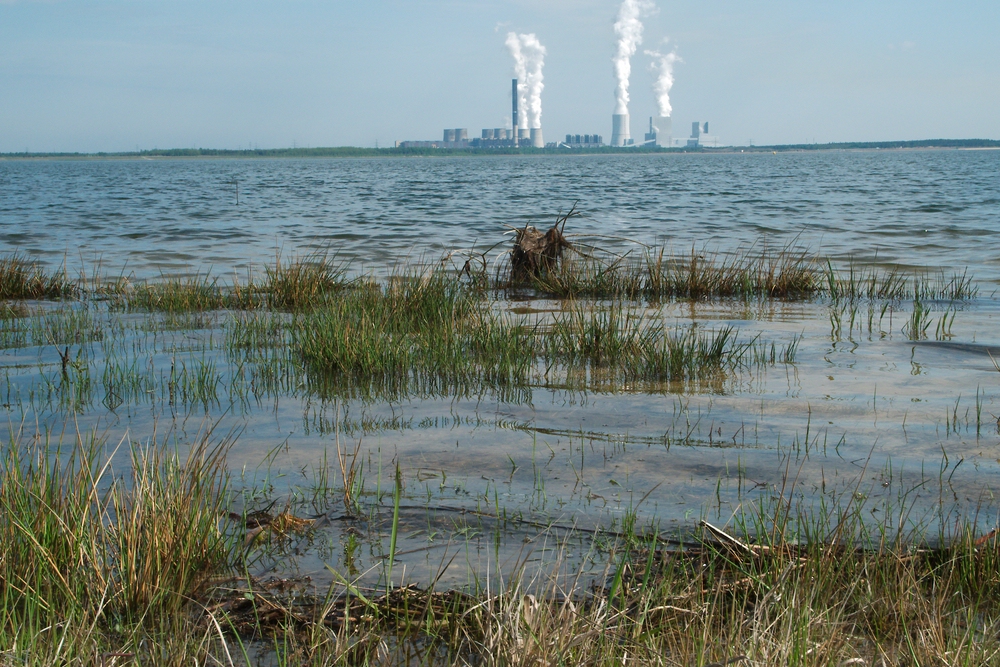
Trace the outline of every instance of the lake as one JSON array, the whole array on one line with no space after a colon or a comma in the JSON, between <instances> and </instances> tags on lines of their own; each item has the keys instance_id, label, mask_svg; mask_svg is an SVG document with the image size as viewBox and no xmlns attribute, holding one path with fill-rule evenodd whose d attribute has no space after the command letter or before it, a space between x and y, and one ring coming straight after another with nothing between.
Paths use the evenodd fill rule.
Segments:
<instances>
[{"instance_id":1,"label":"lake","mask_svg":"<svg viewBox=\"0 0 1000 667\"><path fill-rule=\"evenodd\" d=\"M116 444L126 433L139 440L166 433L184 443L212 424L218 433L239 433L229 463L247 479L266 480L277 496L299 493L314 470L331 464L338 443L358 444L372 503L382 502L397 461L407 482L406 537L412 572L433 571L441 555L426 545L439 532L484 540L493 531L505 535L504 558L517 558L535 526L618 527L632 513L663 531L684 531L701 517L723 524L745 503L786 496L806 508L855 497L889 528L922 526L932 533L959 517L974 517L987 527L996 523L1000 467L1000 372L992 360L1000 349L1000 242L1000 151L937 150L781 153L365 159L0 160L0 254L18 252L74 274L128 276L135 280L210 274L225 282L259 274L276 258L326 251L349 263L351 273L385 276L401 264L430 264L456 250L489 250L492 263L510 246L505 231L528 224L547 226L574 205L581 213L565 229L574 245L603 253L642 253L645 245L725 261L768 249L801 248L825 271L872 267L941 282L966 273L979 289L973 298L872 301L725 299L630 304L668 326L733 327L742 339L797 346L794 361L746 369L710 386L673 386L650 392L619 385L583 387L539 380L520 398L492 394L409 396L390 401L325 399L292 382L249 392L236 383L242 369L224 350L232 313L218 312L164 324L143 313L112 314L98 303L83 307L99 325L119 327L114 337L76 343L94 381L92 393L68 408L59 390L60 349L37 336L18 337L10 331L42 328L55 306L36 305L21 324L8 324L0 362L5 408L12 424L35 423L52 434L92 427ZM146 395L109 401L105 370L114 361L149 374L152 384L179 366L210 368L218 396L208 403L168 400L151 388ZM312 572L343 546L346 533L335 529L289 568ZM560 313L568 304L539 297L528 304L535 313ZM917 307L925 309L927 327L921 336L907 328ZM501 552L484 551L465 560L474 572ZM524 309L523 297L498 307ZM519 518L500 527L497 516Z\"/></svg>"}]
</instances>

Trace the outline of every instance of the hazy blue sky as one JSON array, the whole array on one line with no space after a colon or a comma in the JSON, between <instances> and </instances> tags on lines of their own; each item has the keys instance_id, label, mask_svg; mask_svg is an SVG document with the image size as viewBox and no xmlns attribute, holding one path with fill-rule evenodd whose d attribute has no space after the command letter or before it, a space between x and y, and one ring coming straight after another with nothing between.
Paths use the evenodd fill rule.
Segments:
<instances>
[{"instance_id":1,"label":"hazy blue sky","mask_svg":"<svg viewBox=\"0 0 1000 667\"><path fill-rule=\"evenodd\" d=\"M614 97L612 25L620 3L615 0L276 0L272 1L0 0L0 152L129 150L157 147L263 147L391 144L396 139L439 139L443 127L468 127L476 137L481 128L502 126L508 118L512 61L503 43L508 30L535 33L547 49L542 125L549 141L569 132L610 134ZM644 43L632 63L630 113L635 137L654 110L649 59L641 53L668 38L681 57L672 94L675 135L687 132L693 120L710 121L712 132L729 144L942 138L1000 138L1000 1L792 0L657 2L658 10L645 19Z\"/></svg>"}]
</instances>

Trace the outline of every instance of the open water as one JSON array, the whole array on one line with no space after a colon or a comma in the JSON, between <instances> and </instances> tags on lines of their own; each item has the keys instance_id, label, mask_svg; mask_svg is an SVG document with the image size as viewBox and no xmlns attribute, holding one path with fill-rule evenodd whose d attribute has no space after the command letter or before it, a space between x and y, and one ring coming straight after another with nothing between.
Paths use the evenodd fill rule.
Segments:
<instances>
[{"instance_id":1,"label":"open water","mask_svg":"<svg viewBox=\"0 0 1000 667\"><path fill-rule=\"evenodd\" d=\"M526 400L448 397L383 404L327 404L297 390L248 405L223 400L203 410L100 405L71 417L52 408L32 417L55 431L74 420L99 426L116 437L167 428L195 434L208 418L241 432L230 463L251 470L271 455L289 488L341 440L361 443L370 488L384 488L395 461L402 464L411 500L419 495L434 512L404 513L412 572L434 571L442 534L484 535L492 530L467 510L534 517L542 524L613 525L639 506L641 518L665 529L683 529L702 516L723 524L742 503L794 494L803 504L857 497L890 526L940 527L960 515L995 524L1000 486L1000 373L992 359L1000 348L1000 151L870 151L767 154L370 159L246 160L205 159L0 161L0 253L22 252L53 267L153 279L161 275L258 271L276 256L327 250L353 262L353 270L380 273L401 259L434 260L454 249L490 247L504 240L505 225L546 224L575 204L583 214L566 229L577 240L613 250L652 244L725 256L763 247L801 246L843 270L852 262L946 275L968 272L980 289L976 298L958 303L930 302L932 325L925 340L914 341L902 331L914 304L907 302L844 309L826 301L665 303L661 315L668 323L736 326L742 337L799 345L794 363L741 374L722 386L635 393L621 386L583 393L540 383ZM10 420L16 422L59 365L54 347L39 345L0 350ZM224 388L233 374L216 351L226 326L224 314L178 336L189 344L189 363L212 357ZM154 341L140 363L172 369L183 348ZM295 567L316 568L347 539L339 533ZM477 571L502 555L484 548L465 563ZM517 560L524 529L517 529L509 556ZM946 313L954 319L948 329L934 333ZM558 310L562 304L543 301L536 308Z\"/></svg>"},{"instance_id":2,"label":"open water","mask_svg":"<svg viewBox=\"0 0 1000 667\"><path fill-rule=\"evenodd\" d=\"M377 269L399 258L496 243L507 224L545 223L575 203L584 214L569 231L689 248L729 250L764 240L779 247L793 240L833 259L873 260L910 266L969 267L979 279L994 284L1000 279L1000 244L992 242L1000 224L1000 151L872 151L868 152L766 153L709 155L518 157L422 159L266 159L60 160L0 162L0 249L17 249L46 260L50 265L89 266L100 259L108 270L133 272L140 277L210 268L220 275L273 260L275 251L329 248Z\"/></svg>"}]
</instances>

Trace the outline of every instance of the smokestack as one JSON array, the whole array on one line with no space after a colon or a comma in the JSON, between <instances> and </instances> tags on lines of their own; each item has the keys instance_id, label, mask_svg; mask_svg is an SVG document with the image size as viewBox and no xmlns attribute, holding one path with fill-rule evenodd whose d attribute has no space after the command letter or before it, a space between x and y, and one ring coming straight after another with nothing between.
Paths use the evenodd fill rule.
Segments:
<instances>
[{"instance_id":1,"label":"smokestack","mask_svg":"<svg viewBox=\"0 0 1000 667\"><path fill-rule=\"evenodd\" d=\"M518 102L518 81L515 77L512 81L512 125L516 132L519 125L518 118L519 105Z\"/></svg>"},{"instance_id":2,"label":"smokestack","mask_svg":"<svg viewBox=\"0 0 1000 667\"><path fill-rule=\"evenodd\" d=\"M628 144L630 140L629 123L629 116L626 112L621 114L613 114L612 119L613 123L611 145L617 147L624 146Z\"/></svg>"},{"instance_id":3,"label":"smokestack","mask_svg":"<svg viewBox=\"0 0 1000 667\"><path fill-rule=\"evenodd\" d=\"M544 148L544 142L541 128L534 128L530 130L530 138L531 146L535 148Z\"/></svg>"},{"instance_id":4,"label":"smokestack","mask_svg":"<svg viewBox=\"0 0 1000 667\"><path fill-rule=\"evenodd\" d=\"M509 32L506 39L506 44L514 60L514 73L518 85L513 86L512 95L517 95L518 103L515 126L519 128L540 128L542 109L541 95L544 89L543 76L544 59L546 50L535 34L520 34Z\"/></svg>"}]
</instances>

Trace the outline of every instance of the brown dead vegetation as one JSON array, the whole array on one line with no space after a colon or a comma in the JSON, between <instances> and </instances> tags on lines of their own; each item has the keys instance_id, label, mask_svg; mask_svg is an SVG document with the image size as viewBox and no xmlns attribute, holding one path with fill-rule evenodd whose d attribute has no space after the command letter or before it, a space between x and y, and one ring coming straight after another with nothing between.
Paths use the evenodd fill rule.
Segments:
<instances>
[{"instance_id":1,"label":"brown dead vegetation","mask_svg":"<svg viewBox=\"0 0 1000 667\"><path fill-rule=\"evenodd\" d=\"M567 214L559 216L553 226L545 232L527 224L522 228L515 229L515 237L513 247L510 253L510 270L512 282L522 282L543 277L548 273L558 267L565 251L574 248L564 235L565 225L569 219L581 215L574 205Z\"/></svg>"}]
</instances>

